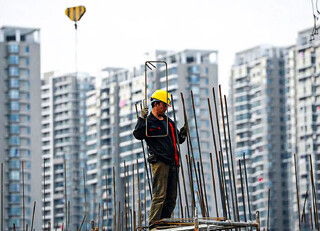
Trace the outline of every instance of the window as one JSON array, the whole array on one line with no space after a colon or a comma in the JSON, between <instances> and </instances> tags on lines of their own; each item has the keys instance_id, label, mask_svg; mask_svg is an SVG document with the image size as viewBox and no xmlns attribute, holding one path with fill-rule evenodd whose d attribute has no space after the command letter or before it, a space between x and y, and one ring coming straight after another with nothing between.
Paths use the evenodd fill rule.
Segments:
<instances>
[{"instance_id":1,"label":"window","mask_svg":"<svg viewBox=\"0 0 320 231\"><path fill-rule=\"evenodd\" d=\"M9 67L8 71L8 75L11 76L19 76L20 72L19 73L19 68L17 67Z\"/></svg>"},{"instance_id":2,"label":"window","mask_svg":"<svg viewBox=\"0 0 320 231\"><path fill-rule=\"evenodd\" d=\"M25 49L25 53L29 53L29 46L26 46Z\"/></svg>"},{"instance_id":3,"label":"window","mask_svg":"<svg viewBox=\"0 0 320 231\"><path fill-rule=\"evenodd\" d=\"M20 172L18 171L10 171L9 174L9 179L12 180L20 180Z\"/></svg>"},{"instance_id":4,"label":"window","mask_svg":"<svg viewBox=\"0 0 320 231\"><path fill-rule=\"evenodd\" d=\"M12 145L20 145L20 138L15 136L13 136L9 138L9 144Z\"/></svg>"},{"instance_id":5,"label":"window","mask_svg":"<svg viewBox=\"0 0 320 231\"><path fill-rule=\"evenodd\" d=\"M8 52L11 53L19 53L19 45L15 44L11 44L9 45L8 46Z\"/></svg>"},{"instance_id":6,"label":"window","mask_svg":"<svg viewBox=\"0 0 320 231\"><path fill-rule=\"evenodd\" d=\"M10 128L10 134L19 134L20 132L20 126L18 125L11 125Z\"/></svg>"},{"instance_id":7,"label":"window","mask_svg":"<svg viewBox=\"0 0 320 231\"><path fill-rule=\"evenodd\" d=\"M200 73L200 67L198 66L192 66L188 68L188 72L191 73L196 74Z\"/></svg>"},{"instance_id":8,"label":"window","mask_svg":"<svg viewBox=\"0 0 320 231\"><path fill-rule=\"evenodd\" d=\"M26 99L30 100L28 99L30 99L30 94L28 93L26 93Z\"/></svg>"},{"instance_id":9,"label":"window","mask_svg":"<svg viewBox=\"0 0 320 231\"><path fill-rule=\"evenodd\" d=\"M200 77L196 75L191 75L190 77L189 75L189 80L191 84L199 84L200 82Z\"/></svg>"},{"instance_id":10,"label":"window","mask_svg":"<svg viewBox=\"0 0 320 231\"><path fill-rule=\"evenodd\" d=\"M30 127L26 127L27 134L30 134Z\"/></svg>"},{"instance_id":11,"label":"window","mask_svg":"<svg viewBox=\"0 0 320 231\"><path fill-rule=\"evenodd\" d=\"M18 160L10 160L9 163L9 168L14 169L20 169L20 161Z\"/></svg>"},{"instance_id":12,"label":"window","mask_svg":"<svg viewBox=\"0 0 320 231\"><path fill-rule=\"evenodd\" d=\"M10 102L9 107L10 110L13 111L19 111L20 110L20 106L19 102Z\"/></svg>"},{"instance_id":13,"label":"window","mask_svg":"<svg viewBox=\"0 0 320 231\"><path fill-rule=\"evenodd\" d=\"M29 66L30 60L29 62L29 57L26 57L26 66Z\"/></svg>"},{"instance_id":14,"label":"window","mask_svg":"<svg viewBox=\"0 0 320 231\"><path fill-rule=\"evenodd\" d=\"M25 77L28 78L29 78L30 74L30 70L28 69L26 70L25 71Z\"/></svg>"},{"instance_id":15,"label":"window","mask_svg":"<svg viewBox=\"0 0 320 231\"><path fill-rule=\"evenodd\" d=\"M19 216L20 214L20 207L10 207L9 210L9 215L15 216Z\"/></svg>"},{"instance_id":16,"label":"window","mask_svg":"<svg viewBox=\"0 0 320 231\"><path fill-rule=\"evenodd\" d=\"M19 64L19 56L15 55L10 55L8 59L8 63L11 64Z\"/></svg>"},{"instance_id":17,"label":"window","mask_svg":"<svg viewBox=\"0 0 320 231\"><path fill-rule=\"evenodd\" d=\"M26 156L29 157L31 156L30 150L26 150Z\"/></svg>"},{"instance_id":18,"label":"window","mask_svg":"<svg viewBox=\"0 0 320 231\"><path fill-rule=\"evenodd\" d=\"M9 118L10 122L19 122L20 120L19 114L10 114Z\"/></svg>"},{"instance_id":19,"label":"window","mask_svg":"<svg viewBox=\"0 0 320 231\"><path fill-rule=\"evenodd\" d=\"M19 99L20 95L19 91L17 90L10 90L9 93L9 98L12 99Z\"/></svg>"},{"instance_id":20,"label":"window","mask_svg":"<svg viewBox=\"0 0 320 231\"><path fill-rule=\"evenodd\" d=\"M12 88L19 88L20 84L20 83L19 79L17 79L11 78L9 81L9 87Z\"/></svg>"},{"instance_id":21,"label":"window","mask_svg":"<svg viewBox=\"0 0 320 231\"><path fill-rule=\"evenodd\" d=\"M21 199L20 195L10 195L9 197L9 201L10 203L14 203L19 204L20 202L20 197Z\"/></svg>"},{"instance_id":22,"label":"window","mask_svg":"<svg viewBox=\"0 0 320 231\"><path fill-rule=\"evenodd\" d=\"M27 138L26 141L26 145L29 146L30 146L30 139Z\"/></svg>"},{"instance_id":23,"label":"window","mask_svg":"<svg viewBox=\"0 0 320 231\"><path fill-rule=\"evenodd\" d=\"M12 157L20 157L20 149L16 148L10 148L9 152L9 156Z\"/></svg>"},{"instance_id":24,"label":"window","mask_svg":"<svg viewBox=\"0 0 320 231\"><path fill-rule=\"evenodd\" d=\"M26 106L27 112L31 111L30 110L30 105L28 103Z\"/></svg>"},{"instance_id":25,"label":"window","mask_svg":"<svg viewBox=\"0 0 320 231\"><path fill-rule=\"evenodd\" d=\"M20 190L20 184L18 183L11 183L9 187L9 192L19 192Z\"/></svg>"}]
</instances>

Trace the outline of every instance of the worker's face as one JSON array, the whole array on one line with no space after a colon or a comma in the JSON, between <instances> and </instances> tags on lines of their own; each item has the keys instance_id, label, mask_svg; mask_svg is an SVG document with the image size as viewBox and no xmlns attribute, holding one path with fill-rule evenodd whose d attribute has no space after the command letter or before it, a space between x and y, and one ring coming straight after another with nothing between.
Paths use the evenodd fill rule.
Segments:
<instances>
[{"instance_id":1,"label":"worker's face","mask_svg":"<svg viewBox=\"0 0 320 231\"><path fill-rule=\"evenodd\" d=\"M158 103L160 104L156 104L157 112L159 115L164 115L167 109L167 104L163 102Z\"/></svg>"}]
</instances>

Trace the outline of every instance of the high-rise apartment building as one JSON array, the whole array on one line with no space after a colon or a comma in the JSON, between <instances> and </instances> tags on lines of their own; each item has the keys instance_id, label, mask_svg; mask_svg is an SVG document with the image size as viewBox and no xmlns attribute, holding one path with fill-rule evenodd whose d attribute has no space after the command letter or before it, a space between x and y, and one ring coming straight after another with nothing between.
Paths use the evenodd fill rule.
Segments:
<instances>
[{"instance_id":1,"label":"high-rise apartment building","mask_svg":"<svg viewBox=\"0 0 320 231\"><path fill-rule=\"evenodd\" d=\"M41 229L42 206L41 187L41 111L40 103L41 101L40 60L40 30L35 28L3 27L0 30L0 141L0 161L4 167L4 188L3 192L4 223L0 224L6 231L13 230L13 223L17 230L22 230L27 225L31 225L32 214L34 201L36 201L36 213L34 223L34 227L37 231ZM22 173L22 161L24 164L24 169Z\"/></svg>"},{"instance_id":2,"label":"high-rise apartment building","mask_svg":"<svg viewBox=\"0 0 320 231\"><path fill-rule=\"evenodd\" d=\"M234 163L237 164L245 152L252 214L256 211L260 211L260 218L262 227L267 227L268 193L269 187L271 191L270 224L271 230L290 230L290 224L289 207L290 203L289 184L289 174L291 159L291 155L287 155L286 147L285 96L285 58L284 60L285 49L267 46L258 46L236 54L236 58L231 70L230 89L230 94L229 98L230 102L229 113L231 116L233 152L235 157ZM244 221L244 209L241 203L239 203L240 217ZM238 184L238 201L241 202L241 187ZM237 177L240 183L239 171ZM246 210L248 219L248 207Z\"/></svg>"},{"instance_id":3,"label":"high-rise apartment building","mask_svg":"<svg viewBox=\"0 0 320 231\"><path fill-rule=\"evenodd\" d=\"M95 92L88 93L87 105L96 109L87 109L87 115L88 119L87 144L92 146L92 150L88 150L88 186L91 192L96 192L95 198L103 198L92 207L97 208L99 203L106 209L106 194L108 200L108 230L114 230L114 213L121 214L121 219L125 219L124 201L126 196L128 225L134 210L138 211L138 184L140 188L142 219L144 225L151 203L142 149L141 141L135 139L132 134L137 121L136 106L139 114L141 104L143 103L145 91L145 65L130 69L118 68L104 68L104 77L100 89ZM201 148L207 187L209 210L215 213L212 182L209 154L212 146L211 130L208 111L207 98L212 96L212 87L217 88L218 83L217 68L217 52L208 50L184 50L179 52L161 51L156 51L150 56L150 60L166 61L168 74L168 91L173 94L178 128L184 126L184 120L180 92L184 93L189 124L191 132L195 156L198 161L199 156L190 91L193 91L201 144ZM166 89L166 72L165 65L158 64L156 69L148 70L148 79L147 90L148 100L155 89ZM184 162L187 149L184 143L181 147L181 155ZM113 192L113 166L115 168L116 196ZM169 107L169 117L173 119L173 113ZM177 202L176 216L179 212L179 205ZM107 175L107 195L106 190L105 175ZM139 185L137 172L139 172ZM190 196L189 188L187 188L188 194ZM189 207L192 201L189 199ZM121 212L119 212L119 200ZM186 203L183 196L183 203ZM104 216L106 221L106 212Z\"/></svg>"},{"instance_id":4,"label":"high-rise apartment building","mask_svg":"<svg viewBox=\"0 0 320 231\"><path fill-rule=\"evenodd\" d=\"M85 213L83 172L85 171L87 158L86 133L86 94L94 88L95 78L83 73L59 75L52 73L47 73L44 77L41 96L42 116L42 152L44 172L44 179L42 182L44 186L44 206L43 225L46 230L50 221L52 227L57 225L61 228L62 224L68 225L69 230L75 230L80 224ZM66 177L67 184L64 183ZM66 168L66 176L64 173Z\"/></svg>"},{"instance_id":5,"label":"high-rise apartment building","mask_svg":"<svg viewBox=\"0 0 320 231\"><path fill-rule=\"evenodd\" d=\"M320 47L319 36L316 36L315 40L311 42L309 40L313 29L308 29L299 32L296 44L288 48L286 59L286 82L287 102L286 106L287 116L287 148L291 155L296 154L297 177L299 194L300 210L300 218L303 213L305 219L301 219L301 230L311 230L311 223L316 224L310 219L314 219L315 213L310 214L310 208L315 208L313 198L317 197L317 208L320 206L318 199L320 195L318 190L320 186L319 179L319 160L320 154L319 150L320 140L319 132L320 92L320 71ZM292 230L299 230L299 224L296 187L292 188L292 206L293 210L292 221ZM311 180L311 169L313 170L315 192L314 196ZM293 162L292 156L292 184L295 184L295 178ZM310 156L312 159L312 167L310 163Z\"/></svg>"}]
</instances>

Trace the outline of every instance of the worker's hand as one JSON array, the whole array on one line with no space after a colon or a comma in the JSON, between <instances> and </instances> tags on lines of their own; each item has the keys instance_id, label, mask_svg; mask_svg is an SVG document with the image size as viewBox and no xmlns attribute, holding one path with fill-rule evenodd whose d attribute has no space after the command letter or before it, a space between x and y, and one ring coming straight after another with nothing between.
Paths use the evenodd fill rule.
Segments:
<instances>
[{"instance_id":1,"label":"worker's hand","mask_svg":"<svg viewBox=\"0 0 320 231\"><path fill-rule=\"evenodd\" d=\"M140 113L140 117L144 119L147 117L148 113L148 107L143 107L145 108L141 109Z\"/></svg>"},{"instance_id":2,"label":"worker's hand","mask_svg":"<svg viewBox=\"0 0 320 231\"><path fill-rule=\"evenodd\" d=\"M186 124L184 124L184 125L180 130L179 134L182 138L186 138L187 136L187 131Z\"/></svg>"}]
</instances>

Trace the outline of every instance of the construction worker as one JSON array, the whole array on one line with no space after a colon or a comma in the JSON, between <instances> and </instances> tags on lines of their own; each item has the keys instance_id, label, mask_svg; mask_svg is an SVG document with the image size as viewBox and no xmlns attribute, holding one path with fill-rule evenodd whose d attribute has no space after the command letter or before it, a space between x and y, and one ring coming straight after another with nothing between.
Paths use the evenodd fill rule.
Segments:
<instances>
[{"instance_id":1,"label":"construction worker","mask_svg":"<svg viewBox=\"0 0 320 231\"><path fill-rule=\"evenodd\" d=\"M177 194L178 173L179 161L179 156L176 144L177 140L175 133L175 123L168 117L168 135L167 132L167 118L165 114L168 106L170 107L170 94L164 90L156 90L151 97L152 112L148 115L148 108L146 105L141 111L133 134L137 140L145 139L148 147L148 161L151 166L153 176L152 187L152 202L149 215L149 230L157 226L157 221L163 218L170 218L175 207ZM187 131L185 126L183 126L178 133L180 143L183 143L187 135ZM146 133L146 118L147 120L147 136Z\"/></svg>"}]
</instances>

